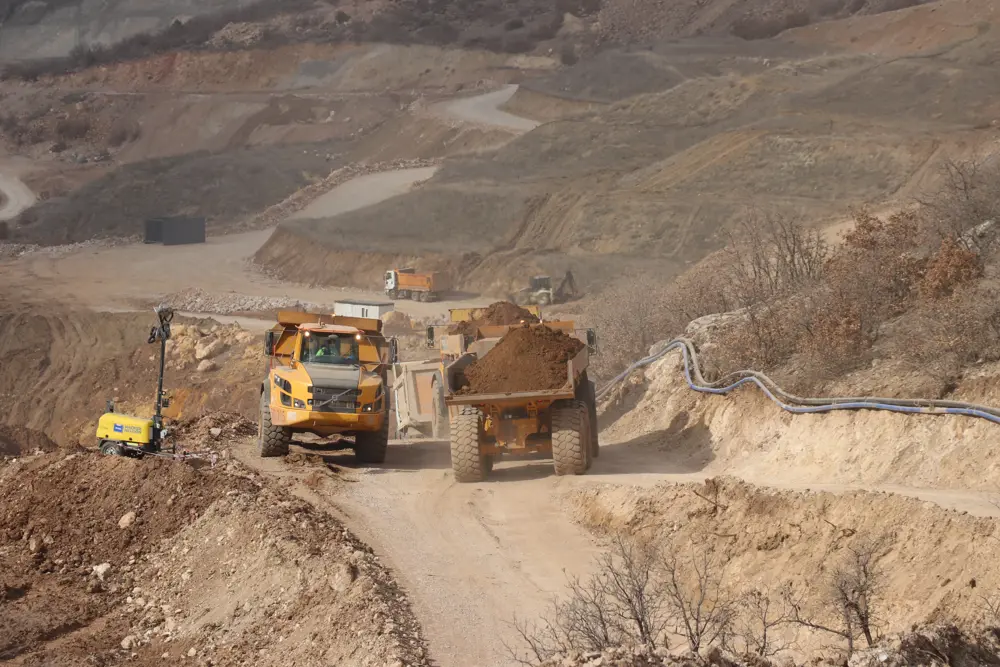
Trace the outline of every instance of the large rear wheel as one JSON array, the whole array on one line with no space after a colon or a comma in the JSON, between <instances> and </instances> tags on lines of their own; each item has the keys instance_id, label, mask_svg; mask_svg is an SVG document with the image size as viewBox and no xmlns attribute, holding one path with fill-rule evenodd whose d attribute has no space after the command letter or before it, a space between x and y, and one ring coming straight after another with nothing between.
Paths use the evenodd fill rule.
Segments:
<instances>
[{"instance_id":1,"label":"large rear wheel","mask_svg":"<svg viewBox=\"0 0 1000 667\"><path fill-rule=\"evenodd\" d=\"M588 469L590 444L587 424L588 418L587 406L580 400L569 400L555 405L552 409L552 446L555 475L583 474Z\"/></svg>"},{"instance_id":2,"label":"large rear wheel","mask_svg":"<svg viewBox=\"0 0 1000 667\"><path fill-rule=\"evenodd\" d=\"M457 482L463 483L484 481L492 467L492 458L482 455L479 442L480 420L479 412L476 408L462 407L459 414L452 416L450 423L450 444L452 468Z\"/></svg>"},{"instance_id":3,"label":"large rear wheel","mask_svg":"<svg viewBox=\"0 0 1000 667\"><path fill-rule=\"evenodd\" d=\"M292 437L291 430L287 427L273 425L267 393L262 392L260 402L258 438L258 448L261 457L273 457L287 455Z\"/></svg>"},{"instance_id":4,"label":"large rear wheel","mask_svg":"<svg viewBox=\"0 0 1000 667\"><path fill-rule=\"evenodd\" d=\"M382 426L378 431L360 432L355 435L355 442L354 451L357 462L367 464L379 464L385 461L388 446L389 422L389 416L387 411L383 416Z\"/></svg>"}]
</instances>

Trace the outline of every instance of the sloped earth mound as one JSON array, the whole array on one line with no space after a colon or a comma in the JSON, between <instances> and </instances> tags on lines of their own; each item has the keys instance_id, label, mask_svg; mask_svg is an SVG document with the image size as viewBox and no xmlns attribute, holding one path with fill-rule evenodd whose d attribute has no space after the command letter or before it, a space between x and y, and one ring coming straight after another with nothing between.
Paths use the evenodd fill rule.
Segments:
<instances>
[{"instance_id":1,"label":"sloped earth mound","mask_svg":"<svg viewBox=\"0 0 1000 667\"><path fill-rule=\"evenodd\" d=\"M109 399L115 399L117 411L147 417L152 415L158 365L158 347L145 341L155 320L153 313L101 313L59 309L46 312L19 311L0 315L0 424L35 431L60 447L97 446L93 430ZM223 410L255 420L262 363L258 339L238 326L176 317L172 337L168 344L165 384L173 403L165 413L169 419L187 419ZM17 443L46 449L45 440L38 446L34 437L17 437ZM25 378L31 378L30 392L25 385Z\"/></svg>"},{"instance_id":2,"label":"sloped earth mound","mask_svg":"<svg viewBox=\"0 0 1000 667\"><path fill-rule=\"evenodd\" d=\"M995 426L986 420L959 416L904 415L878 411L838 411L825 414L789 415L750 385L724 398L691 391L685 380L681 354L672 352L646 369L642 377L626 384L623 392L604 406L602 441L656 454L663 465L675 471L738 475L749 480L779 484L827 484L894 485L911 488L976 490L995 493L1000 472L1000 454L990 444L995 438ZM952 394L958 399L993 405L1000 401L995 382L996 369L991 366L962 381ZM886 393L884 369L879 368L874 390L853 391L849 394L876 395ZM910 378L900 373L889 390ZM834 389L831 395L847 395L845 388Z\"/></svg>"},{"instance_id":3,"label":"sloped earth mound","mask_svg":"<svg viewBox=\"0 0 1000 667\"><path fill-rule=\"evenodd\" d=\"M0 457L9 456L18 456L24 454L34 453L38 451L53 451L57 446L44 433L20 427L0 425Z\"/></svg>"},{"instance_id":4,"label":"sloped earth mound","mask_svg":"<svg viewBox=\"0 0 1000 667\"><path fill-rule=\"evenodd\" d=\"M851 561L851 552L870 548L872 581L879 582L872 603L881 633L908 632L913 625L945 620L969 627L989 616L988 622L998 622L986 601L1000 599L1000 567L992 556L1000 531L997 518L977 518L926 502L885 493L847 492L838 493L777 491L756 487L731 477L718 477L699 484L663 484L653 487L598 485L575 489L566 494L577 521L600 536L620 531L643 533L680 561L715 563L724 595L734 598L755 588L769 592L778 612L782 587L787 587L809 618L832 628L837 622L828 603L834 573ZM794 639L799 650L818 653L835 643L834 637L788 627L781 629L783 641Z\"/></svg>"},{"instance_id":5,"label":"sloped earth mound","mask_svg":"<svg viewBox=\"0 0 1000 667\"><path fill-rule=\"evenodd\" d=\"M4 518L0 550L0 655L21 665L166 664L185 659L199 665L295 664L425 665L423 640L405 597L374 556L335 520L271 487L233 462L199 471L180 463L79 454L68 456L45 455L0 467L0 512Z\"/></svg>"},{"instance_id":6,"label":"sloped earth mound","mask_svg":"<svg viewBox=\"0 0 1000 667\"><path fill-rule=\"evenodd\" d=\"M283 223L255 259L273 274L323 284L360 286L377 284L377 272L355 269L403 261L450 272L464 289L499 295L516 291L533 272L557 275L570 267L586 292L630 272L652 272L664 281L725 244L726 233L745 219L748 205L820 227L841 219L850 204L890 205L911 201L914 185L932 189L941 157L969 152L993 140L985 129L996 117L993 99L982 90L1000 90L1000 73L971 56L956 59L940 56L887 63L864 54L797 57L800 47L784 44L771 49L790 54L771 62L766 49L756 49L744 60L734 47L717 46L711 57L694 47L681 63L692 75L678 83L668 66L674 56L628 54L663 72L660 83L669 89L626 98L593 111L544 124L488 155L452 159L418 190L333 218ZM730 47L733 56L711 71L708 62ZM606 100L622 94L609 85ZM927 97L930 89L947 91L946 95Z\"/></svg>"}]
</instances>

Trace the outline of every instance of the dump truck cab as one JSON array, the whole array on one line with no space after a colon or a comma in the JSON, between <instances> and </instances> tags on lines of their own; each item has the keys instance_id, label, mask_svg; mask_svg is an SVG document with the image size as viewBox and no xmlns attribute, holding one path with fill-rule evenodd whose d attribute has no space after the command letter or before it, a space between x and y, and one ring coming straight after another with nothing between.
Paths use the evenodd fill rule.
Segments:
<instances>
[{"instance_id":1,"label":"dump truck cab","mask_svg":"<svg viewBox=\"0 0 1000 667\"><path fill-rule=\"evenodd\" d=\"M323 438L337 435L354 437L353 449L360 463L380 463L384 460L388 443L389 397L386 389L387 370L395 359L395 341L381 335L382 321L371 319L282 311L277 325L265 334L265 353L269 360L268 374L261 386L258 444L261 456L280 456L286 454L294 433L310 433Z\"/></svg>"}]
</instances>

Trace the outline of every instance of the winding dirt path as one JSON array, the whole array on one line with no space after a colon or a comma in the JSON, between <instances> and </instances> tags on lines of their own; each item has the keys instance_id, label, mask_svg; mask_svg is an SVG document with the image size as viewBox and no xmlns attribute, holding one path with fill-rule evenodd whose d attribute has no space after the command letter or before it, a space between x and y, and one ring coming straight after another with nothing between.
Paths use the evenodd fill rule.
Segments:
<instances>
[{"instance_id":1,"label":"winding dirt path","mask_svg":"<svg viewBox=\"0 0 1000 667\"><path fill-rule=\"evenodd\" d=\"M19 179L14 170L7 169L0 163L0 221L11 220L24 210L33 205L36 200L35 194Z\"/></svg>"}]
</instances>

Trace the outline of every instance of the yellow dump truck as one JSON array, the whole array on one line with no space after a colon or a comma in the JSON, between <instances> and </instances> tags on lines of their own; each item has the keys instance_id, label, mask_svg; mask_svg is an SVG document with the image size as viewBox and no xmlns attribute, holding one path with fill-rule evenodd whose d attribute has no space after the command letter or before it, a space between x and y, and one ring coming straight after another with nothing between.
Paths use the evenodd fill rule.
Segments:
<instances>
[{"instance_id":1,"label":"yellow dump truck","mask_svg":"<svg viewBox=\"0 0 1000 667\"><path fill-rule=\"evenodd\" d=\"M411 361L394 364L392 383L397 432L404 436L411 435L444 438L448 436L449 420L445 406L442 380L443 364L455 360L466 352L468 345L481 338L502 336L510 326L478 326L473 334L451 334L447 332L454 324L480 320L486 308L476 307L449 309L449 320L453 324L427 327L426 342L428 348L436 351L435 358L423 361ZM538 305L524 307L529 312L541 320L542 313Z\"/></svg>"},{"instance_id":2,"label":"yellow dump truck","mask_svg":"<svg viewBox=\"0 0 1000 667\"><path fill-rule=\"evenodd\" d=\"M596 352L596 335L593 329L576 330L573 322L547 322L544 326L562 331L586 343L567 364L566 382L557 389L483 394L461 393L465 369L499 343L503 335L481 338L470 345L467 352L445 366L442 374L444 399L450 418L450 444L452 468L457 482L483 481L491 472L494 464L501 456L539 454L552 457L556 475L583 474L599 454L595 388L587 373L590 353Z\"/></svg>"},{"instance_id":3,"label":"yellow dump truck","mask_svg":"<svg viewBox=\"0 0 1000 667\"><path fill-rule=\"evenodd\" d=\"M312 433L321 437L338 435L352 436L355 455L360 463L381 463L385 459L388 441L390 404L387 379L388 370L396 357L396 341L382 336L382 320L281 310L276 325L265 334L265 352L269 361L268 373L261 385L258 441L259 453L264 457L286 455L294 433Z\"/></svg>"}]
</instances>

